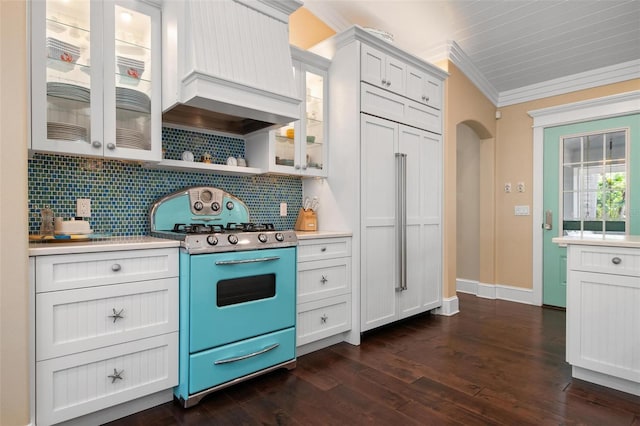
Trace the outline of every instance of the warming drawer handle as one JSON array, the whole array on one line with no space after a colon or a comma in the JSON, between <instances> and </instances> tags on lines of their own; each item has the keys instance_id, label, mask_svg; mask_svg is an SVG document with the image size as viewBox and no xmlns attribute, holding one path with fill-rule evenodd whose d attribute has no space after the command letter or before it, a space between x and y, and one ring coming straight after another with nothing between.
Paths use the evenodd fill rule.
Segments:
<instances>
[{"instance_id":1,"label":"warming drawer handle","mask_svg":"<svg viewBox=\"0 0 640 426\"><path fill-rule=\"evenodd\" d=\"M216 261L215 264L218 265L231 265L242 264L255 263L273 261L278 260L281 258L278 256L273 256L271 257L258 258L250 259L237 260L221 261Z\"/></svg>"},{"instance_id":2,"label":"warming drawer handle","mask_svg":"<svg viewBox=\"0 0 640 426\"><path fill-rule=\"evenodd\" d=\"M214 365L226 364L235 362L254 357L265 353L270 351L278 347L279 343L274 344L256 352L236 357L219 360L214 362Z\"/></svg>"}]
</instances>

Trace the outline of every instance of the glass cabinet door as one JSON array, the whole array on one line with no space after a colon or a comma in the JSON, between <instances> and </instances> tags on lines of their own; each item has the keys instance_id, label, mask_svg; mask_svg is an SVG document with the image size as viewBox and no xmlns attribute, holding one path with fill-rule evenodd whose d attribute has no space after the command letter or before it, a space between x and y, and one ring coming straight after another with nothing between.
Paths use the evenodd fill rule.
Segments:
<instances>
[{"instance_id":1,"label":"glass cabinet door","mask_svg":"<svg viewBox=\"0 0 640 426\"><path fill-rule=\"evenodd\" d=\"M160 116L153 114L155 108L159 113L161 95L154 93L154 88L159 87L158 64L157 65L159 41L155 36L160 33L154 27L159 23L159 17L154 18L154 14L157 10L139 2L117 2L114 6L111 24L108 29L113 28L114 36L105 40L109 45L105 52L113 52L109 64L105 64L105 91L107 98L105 113L105 126L106 156L149 159L152 151L160 152L161 148L160 143L152 144L153 140L159 141L160 134L155 131L160 126L151 118Z\"/></svg>"},{"instance_id":2,"label":"glass cabinet door","mask_svg":"<svg viewBox=\"0 0 640 426\"><path fill-rule=\"evenodd\" d=\"M325 134L326 132L324 119L325 117L325 76L321 73L305 70L306 113L303 117L305 126L305 140L300 142L304 145L305 157L302 162L306 165L306 170L315 175L321 175L324 168L325 158Z\"/></svg>"},{"instance_id":3,"label":"glass cabinet door","mask_svg":"<svg viewBox=\"0 0 640 426\"><path fill-rule=\"evenodd\" d=\"M48 0L31 2L31 42L32 133L31 148L37 151L143 160L161 160L160 35L160 8L139 1L119 0L112 2L96 2L88 0Z\"/></svg>"},{"instance_id":4,"label":"glass cabinet door","mask_svg":"<svg viewBox=\"0 0 640 426\"><path fill-rule=\"evenodd\" d=\"M101 123L93 119L91 113L93 105L102 101L102 91L94 87L99 77L95 68L100 66L100 60L91 57L100 36L93 32L92 5L88 0L49 0L45 2L33 2L32 9L33 25L32 46L32 89L34 97L32 117L33 126L33 144L47 150L91 154L94 150L91 143L96 135L102 132Z\"/></svg>"}]
</instances>

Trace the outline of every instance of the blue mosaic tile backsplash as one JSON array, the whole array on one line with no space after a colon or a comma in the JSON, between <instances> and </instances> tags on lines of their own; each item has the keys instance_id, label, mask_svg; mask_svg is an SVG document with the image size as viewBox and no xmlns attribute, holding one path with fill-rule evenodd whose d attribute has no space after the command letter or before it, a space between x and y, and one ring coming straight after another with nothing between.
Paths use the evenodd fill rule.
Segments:
<instances>
[{"instance_id":1,"label":"blue mosaic tile backsplash","mask_svg":"<svg viewBox=\"0 0 640 426\"><path fill-rule=\"evenodd\" d=\"M243 200L249 208L252 221L260 223L273 223L278 229L293 229L296 213L302 204L302 183L300 178L269 175L243 177L212 174L145 169L140 164L121 161L43 154L35 154L28 164L29 220L29 234L38 233L40 225L40 210L47 205L54 211L54 215L67 218L75 216L76 198L91 198L91 215L88 219L94 232L116 236L148 235L149 231L148 211L152 203L157 199L185 187L201 185L219 187ZM206 151L212 155L214 163L225 163L228 156L244 157L244 139L222 136L164 127L162 133L166 159L179 159L183 151L190 149L198 160ZM288 203L289 216L279 217L279 205L282 201Z\"/></svg>"}]
</instances>

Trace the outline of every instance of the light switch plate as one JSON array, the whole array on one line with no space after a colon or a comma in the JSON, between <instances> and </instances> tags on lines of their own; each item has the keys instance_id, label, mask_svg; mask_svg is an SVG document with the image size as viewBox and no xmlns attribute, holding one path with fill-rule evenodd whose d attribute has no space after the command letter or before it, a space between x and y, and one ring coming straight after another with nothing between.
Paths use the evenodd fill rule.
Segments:
<instances>
[{"instance_id":1,"label":"light switch plate","mask_svg":"<svg viewBox=\"0 0 640 426\"><path fill-rule=\"evenodd\" d=\"M287 203L282 202L281 204L280 202L280 216L287 216Z\"/></svg>"},{"instance_id":2,"label":"light switch plate","mask_svg":"<svg viewBox=\"0 0 640 426\"><path fill-rule=\"evenodd\" d=\"M514 207L514 214L517 216L528 216L530 213L529 205L517 205L515 206Z\"/></svg>"},{"instance_id":3,"label":"light switch plate","mask_svg":"<svg viewBox=\"0 0 640 426\"><path fill-rule=\"evenodd\" d=\"M87 199L78 198L76 201L76 217L86 218L91 217L91 199L85 198Z\"/></svg>"}]
</instances>

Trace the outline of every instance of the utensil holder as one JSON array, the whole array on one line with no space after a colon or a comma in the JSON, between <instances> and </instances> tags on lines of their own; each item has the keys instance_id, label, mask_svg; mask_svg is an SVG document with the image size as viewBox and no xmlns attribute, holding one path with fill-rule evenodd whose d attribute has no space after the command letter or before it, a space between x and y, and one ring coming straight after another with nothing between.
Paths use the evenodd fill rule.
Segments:
<instances>
[{"instance_id":1,"label":"utensil holder","mask_svg":"<svg viewBox=\"0 0 640 426\"><path fill-rule=\"evenodd\" d=\"M298 215L294 228L295 230L300 231L317 231L317 216L316 212L310 209L305 210L301 208Z\"/></svg>"}]
</instances>

